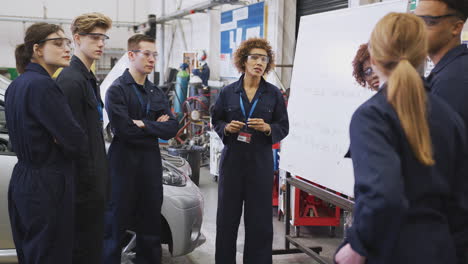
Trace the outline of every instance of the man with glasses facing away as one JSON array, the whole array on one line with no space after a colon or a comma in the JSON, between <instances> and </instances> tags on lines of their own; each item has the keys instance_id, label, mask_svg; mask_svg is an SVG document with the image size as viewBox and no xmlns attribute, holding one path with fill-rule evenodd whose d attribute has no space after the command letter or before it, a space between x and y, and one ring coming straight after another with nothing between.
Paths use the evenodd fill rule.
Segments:
<instances>
[{"instance_id":1,"label":"man with glasses facing away","mask_svg":"<svg viewBox=\"0 0 468 264\"><path fill-rule=\"evenodd\" d=\"M87 147L89 151L86 157L77 160L76 165L78 172L74 181L75 189L75 227L73 257L73 264L88 264L101 263L104 231L104 215L109 182L105 146L103 137L102 116L103 104L96 78L90 69L94 61L99 59L102 55L106 40L110 38L105 34L111 27L112 22L110 18L100 13L90 13L77 16L71 26L75 48L75 54L71 60L70 66L63 69L56 81L65 94L75 118L88 136Z\"/></svg>"},{"instance_id":2,"label":"man with glasses facing away","mask_svg":"<svg viewBox=\"0 0 468 264\"><path fill-rule=\"evenodd\" d=\"M146 35L138 34L128 39L128 54L130 65L120 77L115 80L106 93L106 108L114 136L108 154L109 160L110 176L112 181L110 201L106 213L106 228L104 244L104 264L121 264L122 243L127 229L136 230L136 263L147 263L156 264L161 263L161 208L163 200L162 171L161 157L158 138L167 140L175 136L178 130L178 123L171 112L168 101L163 92L146 78L153 71L157 55L154 39Z\"/></svg>"},{"instance_id":3,"label":"man with glasses facing away","mask_svg":"<svg viewBox=\"0 0 468 264\"><path fill-rule=\"evenodd\" d=\"M460 114L466 126L468 126L468 49L466 45L461 44L461 35L463 28L468 16L468 0L420 0L416 10L415 14L423 19L426 25L426 30L428 34L429 56L435 66L427 78L427 83L432 93L437 95L444 99L454 110ZM459 259L459 263L468 263L468 234L460 232L468 222L468 216L458 211L452 213L453 217L449 221L454 222L459 229L455 228L452 230L458 250ZM466 196L468 196L468 175L465 175L456 186L462 189ZM468 197L460 197L460 199L464 199L465 204L468 208ZM465 159L460 161L468 164ZM447 205L447 210L450 210L450 205Z\"/></svg>"}]
</instances>

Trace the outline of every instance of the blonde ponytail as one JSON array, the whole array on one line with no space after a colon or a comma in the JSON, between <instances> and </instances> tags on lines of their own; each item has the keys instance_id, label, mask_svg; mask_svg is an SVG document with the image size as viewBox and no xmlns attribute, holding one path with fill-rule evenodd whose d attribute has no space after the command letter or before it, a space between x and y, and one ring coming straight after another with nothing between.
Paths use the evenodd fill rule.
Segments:
<instances>
[{"instance_id":1,"label":"blonde ponytail","mask_svg":"<svg viewBox=\"0 0 468 264\"><path fill-rule=\"evenodd\" d=\"M427 102L426 93L422 79L416 70L407 59L402 59L397 65L391 74L388 80L388 102L394 107L409 143L418 160L426 165L435 165L433 157L431 139L427 119Z\"/></svg>"},{"instance_id":2,"label":"blonde ponytail","mask_svg":"<svg viewBox=\"0 0 468 264\"><path fill-rule=\"evenodd\" d=\"M370 43L370 51L371 57L381 71L388 76L388 84L387 99L393 107L397 114L407 139L413 152L418 160L425 165L434 165L432 146L427 116L427 97L422 78L415 69L423 63L427 55L427 39L423 21L415 15L404 13L390 13L380 20L377 24L372 33Z\"/></svg>"}]
</instances>

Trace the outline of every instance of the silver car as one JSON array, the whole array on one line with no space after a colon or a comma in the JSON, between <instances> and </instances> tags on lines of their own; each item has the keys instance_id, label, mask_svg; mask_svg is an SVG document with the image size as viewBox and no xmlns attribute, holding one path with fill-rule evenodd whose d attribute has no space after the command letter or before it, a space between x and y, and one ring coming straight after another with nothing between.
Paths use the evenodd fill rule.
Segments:
<instances>
[{"instance_id":1,"label":"silver car","mask_svg":"<svg viewBox=\"0 0 468 264\"><path fill-rule=\"evenodd\" d=\"M162 152L164 196L162 207L162 243L168 244L169 250L173 256L179 256L187 254L191 252L197 247L205 242L205 238L201 233L204 201L199 189L190 179L191 174L191 170L187 161L179 157L172 156ZM12 238L8 212L8 201L7 197L10 178L13 168L17 161L15 153L11 152L8 140L8 131L6 125L4 109L4 96L6 89L11 81L0 75L0 194L0 263L9 263L17 261L15 247ZM122 263L132 263L131 261L135 255L134 251L135 245L135 233L128 229L128 236L126 245L123 249L122 259Z\"/></svg>"}]
</instances>

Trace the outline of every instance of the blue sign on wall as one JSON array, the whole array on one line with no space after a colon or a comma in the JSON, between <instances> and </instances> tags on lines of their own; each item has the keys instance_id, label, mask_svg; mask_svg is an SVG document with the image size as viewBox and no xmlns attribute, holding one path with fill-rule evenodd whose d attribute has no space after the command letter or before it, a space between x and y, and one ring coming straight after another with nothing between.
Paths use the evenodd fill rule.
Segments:
<instances>
[{"instance_id":1,"label":"blue sign on wall","mask_svg":"<svg viewBox=\"0 0 468 264\"><path fill-rule=\"evenodd\" d=\"M236 49L240 44L243 41L249 38L256 37L264 37L264 18L265 6L263 1L262 2L248 6L231 10L221 13L221 45L220 50L221 68L220 73L221 77L235 78L239 76L239 74L232 63L232 56Z\"/></svg>"}]
</instances>

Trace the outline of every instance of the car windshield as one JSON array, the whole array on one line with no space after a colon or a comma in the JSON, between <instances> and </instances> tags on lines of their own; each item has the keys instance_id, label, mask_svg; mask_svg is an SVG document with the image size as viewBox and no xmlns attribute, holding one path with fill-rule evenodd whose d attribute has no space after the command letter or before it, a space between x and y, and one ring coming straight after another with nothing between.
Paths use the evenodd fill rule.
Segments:
<instances>
[{"instance_id":1,"label":"car windshield","mask_svg":"<svg viewBox=\"0 0 468 264\"><path fill-rule=\"evenodd\" d=\"M4 102L4 98L5 92L7 88L11 82L12 81L2 75L0 75L0 101Z\"/></svg>"},{"instance_id":2,"label":"car windshield","mask_svg":"<svg viewBox=\"0 0 468 264\"><path fill-rule=\"evenodd\" d=\"M5 93L7 88L11 82L11 80L1 75L0 75L0 133L7 133L6 125L6 121L4 107L4 99Z\"/></svg>"}]
</instances>

